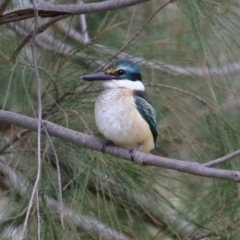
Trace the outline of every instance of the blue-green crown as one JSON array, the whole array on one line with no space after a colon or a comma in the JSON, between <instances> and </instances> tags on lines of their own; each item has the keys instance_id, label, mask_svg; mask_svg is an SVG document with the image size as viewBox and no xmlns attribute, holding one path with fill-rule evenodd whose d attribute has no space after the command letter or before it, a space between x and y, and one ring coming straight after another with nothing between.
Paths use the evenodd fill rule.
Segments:
<instances>
[{"instance_id":1,"label":"blue-green crown","mask_svg":"<svg viewBox=\"0 0 240 240\"><path fill-rule=\"evenodd\" d=\"M142 81L142 79L139 67L133 61L129 60L115 60L106 66L104 70L107 74L115 75L118 79L126 79L130 80L135 81L139 80Z\"/></svg>"}]
</instances>

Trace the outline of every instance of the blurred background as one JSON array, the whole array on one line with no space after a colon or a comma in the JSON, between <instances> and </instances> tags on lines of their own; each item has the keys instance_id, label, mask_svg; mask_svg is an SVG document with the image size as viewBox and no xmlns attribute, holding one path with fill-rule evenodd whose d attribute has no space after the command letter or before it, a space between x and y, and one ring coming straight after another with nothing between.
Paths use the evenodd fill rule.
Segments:
<instances>
[{"instance_id":1,"label":"blurred background","mask_svg":"<svg viewBox=\"0 0 240 240\"><path fill-rule=\"evenodd\" d=\"M70 17L59 21L36 37L38 70L43 83L42 93L43 109L43 118L63 126L104 139L97 130L94 119L94 102L102 89L102 85L81 81L81 76L101 69L113 59L130 59L139 65L147 91L157 112L159 139L158 144L168 152L171 158L194 162L204 163L239 149L240 90L240 2L235 0L177 0L159 9L167 1L154 0L134 6L117 10ZM38 193L43 199L40 203L40 210L42 229L42 239L151 239L162 240L185 239L239 239L240 231L239 184L225 180L210 179L154 167L142 167L120 159L53 138L42 137L42 175ZM37 139L35 133L0 122L0 239L18 239L25 217L29 199L37 171ZM30 44L25 45L17 56L15 62L11 60L14 52L29 32L33 30L33 19L0 25L0 108L33 117L37 117L37 90ZM28 225L25 239L37 239L37 213L33 207ZM239 157L217 166L220 168L240 170ZM59 170L61 174L61 183L65 229L61 227L60 214L61 200L59 188ZM7 10L30 4L30 1L13 0ZM81 0L62 1L56 0L55 3L72 4L80 3ZM39 25L50 19L39 18Z\"/></svg>"}]
</instances>

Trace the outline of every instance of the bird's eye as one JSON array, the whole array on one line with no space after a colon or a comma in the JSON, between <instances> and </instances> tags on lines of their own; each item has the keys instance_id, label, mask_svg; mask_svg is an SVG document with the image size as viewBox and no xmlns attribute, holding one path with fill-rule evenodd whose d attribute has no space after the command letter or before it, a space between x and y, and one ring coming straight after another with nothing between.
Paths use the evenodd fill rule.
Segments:
<instances>
[{"instance_id":1,"label":"bird's eye","mask_svg":"<svg viewBox=\"0 0 240 240\"><path fill-rule=\"evenodd\" d=\"M119 69L117 72L118 75L121 76L125 74L125 71L123 69Z\"/></svg>"}]
</instances>

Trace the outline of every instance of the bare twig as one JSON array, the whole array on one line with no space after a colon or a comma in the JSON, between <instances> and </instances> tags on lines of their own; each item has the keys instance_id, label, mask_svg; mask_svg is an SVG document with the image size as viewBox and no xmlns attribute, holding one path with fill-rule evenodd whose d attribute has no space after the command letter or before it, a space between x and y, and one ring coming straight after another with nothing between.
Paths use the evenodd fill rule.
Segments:
<instances>
[{"instance_id":1,"label":"bare twig","mask_svg":"<svg viewBox=\"0 0 240 240\"><path fill-rule=\"evenodd\" d=\"M3 0L3 1L0 5L0 16L1 18L2 14L6 8L7 6L11 1L12 0Z\"/></svg>"},{"instance_id":2,"label":"bare twig","mask_svg":"<svg viewBox=\"0 0 240 240\"><path fill-rule=\"evenodd\" d=\"M177 75L180 74L188 76L194 75L202 77L208 77L214 75L225 75L237 73L240 71L240 61L235 62L231 64L223 64L222 66L210 68L202 67L204 68L198 67L180 66L176 65L163 63L159 62L152 62L140 57L136 57L126 53L117 51L101 45L97 44L96 43L95 47L101 48L105 51L109 50L109 52L115 56L118 54L118 57L123 58L130 58L135 61L140 65L145 65L157 70ZM70 13L73 9L74 14L81 14L98 11L111 10L115 9L129 6L142 3L149 0L134 0L128 1L107 1L99 3L95 3L76 5L69 5L69 9L66 5L48 3L44 2L38 4L39 16L46 17L54 17L54 21L52 18L48 23L43 24L44 30L40 28L39 32L43 31L54 23L63 18L70 16L72 14ZM33 17L33 12L32 6L26 6L5 13L2 17L0 15L0 25L8 22L19 21L19 20ZM19 46L12 58L14 60L19 52L28 41L31 37L31 32Z\"/></svg>"},{"instance_id":3,"label":"bare twig","mask_svg":"<svg viewBox=\"0 0 240 240\"><path fill-rule=\"evenodd\" d=\"M146 166L153 166L171 169L195 175L222 179L226 179L238 182L240 181L240 172L231 170L215 169L209 168L195 162L188 162L176 159L166 158L157 156L150 154L137 151L134 162L139 165ZM92 136L82 133L60 126L49 121L44 121L44 125L49 135L56 137L61 139L81 146L99 151L101 151L103 142ZM0 110L0 121L1 121L34 131L37 131L38 127L38 120L33 118L22 115L4 110ZM129 153L129 149L117 146L106 146L106 152L114 156L120 157L126 160L131 160L131 157Z\"/></svg>"},{"instance_id":4,"label":"bare twig","mask_svg":"<svg viewBox=\"0 0 240 240\"><path fill-rule=\"evenodd\" d=\"M38 164L36 180L35 181L32 192L29 202L27 211L23 226L22 232L19 238L20 240L24 238L24 233L26 230L30 213L31 210L33 205L34 199L36 198L37 213L38 219L38 239L40 240L41 238L41 221L39 207L39 201L38 188L41 176L41 138L42 116L42 98L41 100L42 83L39 74L37 64L37 60L35 50L35 40L38 30L38 12L36 4L36 0L33 0L34 16L34 28L31 42L32 56L34 68L35 76L37 83L38 108L38 117L37 144L37 148Z\"/></svg>"},{"instance_id":5,"label":"bare twig","mask_svg":"<svg viewBox=\"0 0 240 240\"><path fill-rule=\"evenodd\" d=\"M47 2L41 2L37 4L37 9L40 17L46 18L47 17L59 17L57 16L67 17L75 15L82 14L97 12L105 11L114 10L131 6L145 2L150 0L117 0L119 1L111 0L106 1L84 4L55 4ZM29 5L12 10L5 13L0 18L0 25L5 24L11 22L18 21L34 17L34 11L33 6Z\"/></svg>"},{"instance_id":6,"label":"bare twig","mask_svg":"<svg viewBox=\"0 0 240 240\"><path fill-rule=\"evenodd\" d=\"M203 164L202 165L206 167L212 167L219 164L230 160L240 155L240 150L236 150L238 151L235 151L229 154L219 158Z\"/></svg>"},{"instance_id":7,"label":"bare twig","mask_svg":"<svg viewBox=\"0 0 240 240\"><path fill-rule=\"evenodd\" d=\"M184 67L171 64L163 64L163 66L164 68L177 73L180 74L188 76L195 75L203 77L208 77L213 75L217 76L218 75L222 75L222 76L235 73L240 71L240 61L237 61L237 62L230 64L225 64L219 67L208 68L204 67L205 68L193 67Z\"/></svg>"},{"instance_id":8,"label":"bare twig","mask_svg":"<svg viewBox=\"0 0 240 240\"><path fill-rule=\"evenodd\" d=\"M57 172L58 177L59 197L58 196L59 204L60 220L62 228L65 228L64 219L63 206L62 191L61 174L59 161L57 153L55 148L53 144L53 142L46 129L43 124L44 131L48 138L54 154L56 162Z\"/></svg>"}]
</instances>

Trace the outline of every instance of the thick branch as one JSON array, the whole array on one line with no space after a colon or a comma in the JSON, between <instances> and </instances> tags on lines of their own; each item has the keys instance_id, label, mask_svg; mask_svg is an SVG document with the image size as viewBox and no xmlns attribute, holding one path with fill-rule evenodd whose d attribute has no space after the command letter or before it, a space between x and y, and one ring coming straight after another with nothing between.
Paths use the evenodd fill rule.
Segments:
<instances>
[{"instance_id":1,"label":"thick branch","mask_svg":"<svg viewBox=\"0 0 240 240\"><path fill-rule=\"evenodd\" d=\"M161 157L146 153L140 152L136 152L135 158L134 162L139 165L146 166L152 166L161 167L188 173L195 175L216 178L222 179L226 179L238 182L240 181L240 172L231 170L214 169L206 167L198 163L192 162L188 162L175 159ZM101 151L102 146L103 142L99 140L92 136L82 133L60 126L49 121L44 121L44 126L49 135L81 146L99 151ZM4 110L0 110L0 121L19 126L33 131L37 131L38 123L37 119ZM126 160L130 160L131 158L129 153L129 149L124 148L117 146L106 146L106 152L114 156L120 157Z\"/></svg>"},{"instance_id":2,"label":"thick branch","mask_svg":"<svg viewBox=\"0 0 240 240\"><path fill-rule=\"evenodd\" d=\"M92 13L96 12L114 10L142 3L150 0L111 0L102 2L83 4L55 4L47 2L41 2L37 4L37 8L39 17L47 17L66 16L81 14ZM34 17L34 13L33 6L29 5L30 6L26 6L6 12L0 18L0 25L5 24L11 22L22 20Z\"/></svg>"}]
</instances>

